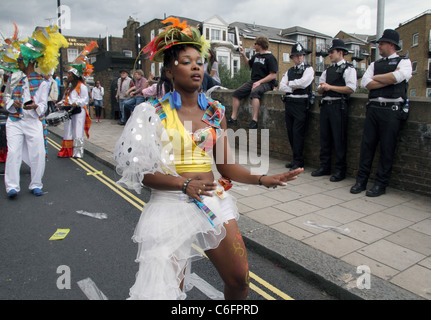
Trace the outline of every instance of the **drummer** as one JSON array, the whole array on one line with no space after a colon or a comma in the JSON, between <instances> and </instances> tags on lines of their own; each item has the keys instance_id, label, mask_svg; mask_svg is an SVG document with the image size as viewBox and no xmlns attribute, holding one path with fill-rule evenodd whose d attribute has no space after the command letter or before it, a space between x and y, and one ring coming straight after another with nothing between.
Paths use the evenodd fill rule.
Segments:
<instances>
[{"instance_id":1,"label":"drummer","mask_svg":"<svg viewBox=\"0 0 431 320\"><path fill-rule=\"evenodd\" d=\"M89 139L89 132L91 125L91 121L88 109L89 96L88 89L85 83L84 77L90 75L92 70L92 66L87 64L85 59L79 59L90 52L93 47L97 45L94 41L90 45L86 46L78 58L78 63L74 63L69 66L69 70L67 76L65 94L63 100L58 103L58 106L61 106L71 114L71 119L64 122L64 129L63 140L61 145L62 147L58 154L58 157L65 158L73 157L76 158L83 158L84 152L84 132Z\"/></svg>"},{"instance_id":2,"label":"drummer","mask_svg":"<svg viewBox=\"0 0 431 320\"><path fill-rule=\"evenodd\" d=\"M41 71L48 70L56 66L59 62L51 57L44 58L51 52L57 52L66 43L65 38L58 33L58 28L54 26L46 28L36 28L32 36L24 43L19 45L20 53L16 61L24 76L17 79L18 83L12 92L11 98L6 105L9 115L7 122L7 133L8 153L5 171L5 187L9 198L15 198L20 191L20 168L23 160L31 167L31 181L29 187L30 191L36 196L42 196L42 178L44 174L46 155L43 122L43 116L47 108L48 84L41 75L35 72L36 63ZM32 46L36 38L44 36L46 41L37 46Z\"/></svg>"}]
</instances>

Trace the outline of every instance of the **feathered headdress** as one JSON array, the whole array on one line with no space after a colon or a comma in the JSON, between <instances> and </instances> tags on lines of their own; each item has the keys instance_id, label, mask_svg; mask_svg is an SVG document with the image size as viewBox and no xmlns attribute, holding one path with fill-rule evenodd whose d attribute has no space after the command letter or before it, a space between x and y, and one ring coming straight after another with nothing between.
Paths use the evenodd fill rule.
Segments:
<instances>
[{"instance_id":1,"label":"feathered headdress","mask_svg":"<svg viewBox=\"0 0 431 320\"><path fill-rule=\"evenodd\" d=\"M83 50L73 63L69 65L69 68L68 72L72 72L74 74L78 77L87 77L91 75L94 69L93 65L89 64L87 55L96 47L98 47L97 43L96 41L92 41L91 43L85 46Z\"/></svg>"},{"instance_id":2,"label":"feathered headdress","mask_svg":"<svg viewBox=\"0 0 431 320\"><path fill-rule=\"evenodd\" d=\"M172 23L172 25L166 27L164 31L163 31L146 46L142 51L146 54L150 54L150 59L154 62L163 62L164 50L176 45L187 44L196 45L200 50L200 54L206 58L208 55L208 50L210 47L209 43L197 28L187 25L187 21L180 22L178 18L171 17L161 22L165 24Z\"/></svg>"},{"instance_id":3,"label":"feathered headdress","mask_svg":"<svg viewBox=\"0 0 431 320\"><path fill-rule=\"evenodd\" d=\"M20 45L20 49L24 64L27 66L30 61L35 61L41 72L47 74L57 67L59 61L58 59L60 54L59 52L60 48L68 48L68 43L66 39L62 34L58 32L58 26L50 26L48 27L37 27L30 38Z\"/></svg>"},{"instance_id":4,"label":"feathered headdress","mask_svg":"<svg viewBox=\"0 0 431 320\"><path fill-rule=\"evenodd\" d=\"M11 72L15 72L19 70L17 60L19 56L20 52L18 37L18 29L17 25L13 22L15 28L14 35L10 38L4 38L2 34L4 43L0 47L0 69L2 69Z\"/></svg>"}]
</instances>

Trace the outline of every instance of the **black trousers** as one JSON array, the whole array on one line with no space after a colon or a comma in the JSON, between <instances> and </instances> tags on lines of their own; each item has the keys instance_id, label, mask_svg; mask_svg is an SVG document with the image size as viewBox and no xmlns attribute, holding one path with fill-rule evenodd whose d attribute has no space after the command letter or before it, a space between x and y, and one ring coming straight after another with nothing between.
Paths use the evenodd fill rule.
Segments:
<instances>
[{"instance_id":1,"label":"black trousers","mask_svg":"<svg viewBox=\"0 0 431 320\"><path fill-rule=\"evenodd\" d=\"M293 154L293 163L300 167L304 167L304 158L303 153L304 147L304 143L308 120L309 111L309 104L308 99L299 99L289 98L285 103L285 119L287 131L289 142L291 146Z\"/></svg>"},{"instance_id":2,"label":"black trousers","mask_svg":"<svg viewBox=\"0 0 431 320\"><path fill-rule=\"evenodd\" d=\"M369 105L367 110L361 146L359 168L356 181L360 183L366 184L370 175L372 165L378 143L380 142L380 158L378 164L378 169L375 180L375 184L381 186L385 187L389 184L399 132L403 121L401 119L401 112L390 107L376 107Z\"/></svg>"},{"instance_id":3,"label":"black trousers","mask_svg":"<svg viewBox=\"0 0 431 320\"><path fill-rule=\"evenodd\" d=\"M348 113L348 109L349 105L345 101L339 100L329 102L323 101L320 110L320 143L321 147L320 156L321 167L330 172L331 167L332 151L334 150L335 157L334 170L336 172L340 172L345 175L347 164L346 158L347 150L347 135Z\"/></svg>"}]
</instances>

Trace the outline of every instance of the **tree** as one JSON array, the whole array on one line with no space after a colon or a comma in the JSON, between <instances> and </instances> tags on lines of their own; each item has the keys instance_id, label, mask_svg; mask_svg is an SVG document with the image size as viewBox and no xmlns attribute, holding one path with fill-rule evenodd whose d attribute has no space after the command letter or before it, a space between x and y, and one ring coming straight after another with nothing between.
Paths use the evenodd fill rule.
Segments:
<instances>
[{"instance_id":1,"label":"tree","mask_svg":"<svg viewBox=\"0 0 431 320\"><path fill-rule=\"evenodd\" d=\"M222 86L227 88L230 89L235 89L239 87L243 84L251 80L251 70L248 68L244 66L241 67L239 71L235 73L233 77L231 77L231 71L229 70L225 64L221 63L219 65L219 74Z\"/></svg>"}]
</instances>

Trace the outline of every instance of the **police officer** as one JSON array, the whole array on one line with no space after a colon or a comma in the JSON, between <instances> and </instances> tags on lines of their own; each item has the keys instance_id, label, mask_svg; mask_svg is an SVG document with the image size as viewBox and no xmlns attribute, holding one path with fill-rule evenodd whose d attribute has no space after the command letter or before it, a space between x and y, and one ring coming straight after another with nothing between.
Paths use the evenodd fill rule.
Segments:
<instances>
[{"instance_id":1,"label":"police officer","mask_svg":"<svg viewBox=\"0 0 431 320\"><path fill-rule=\"evenodd\" d=\"M362 78L361 86L369 90L369 98L361 146L359 168L355 184L349 192L356 194L365 190L369 177L374 156L378 142L380 142L380 157L374 186L366 192L366 196L376 197L385 193L390 178L397 140L402 122L407 118L408 113L404 111L406 106L408 82L412 75L412 65L409 59L398 56L397 51L401 49L399 45L399 35L397 31L387 28L378 42L379 53L383 58L371 64Z\"/></svg>"},{"instance_id":2,"label":"police officer","mask_svg":"<svg viewBox=\"0 0 431 320\"><path fill-rule=\"evenodd\" d=\"M310 101L312 94L312 83L314 79L314 69L309 65L304 63L304 58L307 53L302 45L298 43L293 46L290 57L293 61L295 66L289 69L284 75L280 83L280 90L286 92L286 95L282 97L285 104L285 117L287 132L293 155L293 162L286 164L286 168L293 170L304 167L304 158L303 154L305 133L306 133L306 127L310 105Z\"/></svg>"},{"instance_id":3,"label":"police officer","mask_svg":"<svg viewBox=\"0 0 431 320\"><path fill-rule=\"evenodd\" d=\"M342 39L333 39L332 45L329 50L329 57L333 65L323 72L318 89L319 94L322 94L320 114L320 168L312 172L311 176L316 177L331 174L331 161L332 147L335 152L335 158L334 173L329 180L335 182L342 181L345 177L347 164L346 162L347 140L347 125L349 102L350 95L356 90L357 82L357 74L355 68L344 60L344 56L349 53Z\"/></svg>"}]
</instances>

